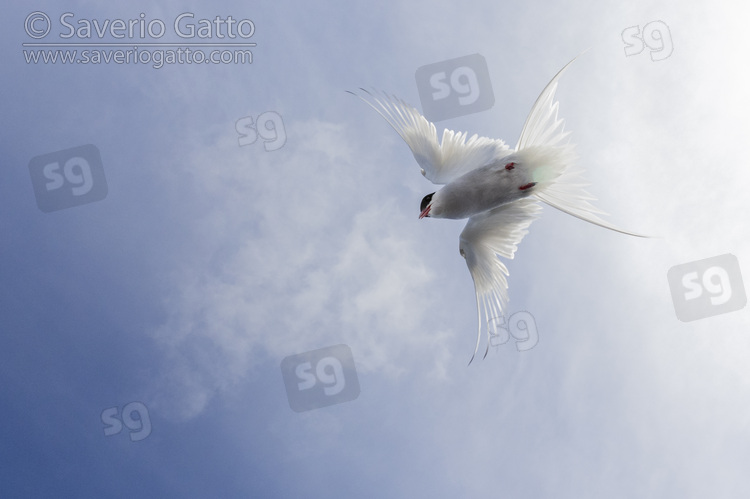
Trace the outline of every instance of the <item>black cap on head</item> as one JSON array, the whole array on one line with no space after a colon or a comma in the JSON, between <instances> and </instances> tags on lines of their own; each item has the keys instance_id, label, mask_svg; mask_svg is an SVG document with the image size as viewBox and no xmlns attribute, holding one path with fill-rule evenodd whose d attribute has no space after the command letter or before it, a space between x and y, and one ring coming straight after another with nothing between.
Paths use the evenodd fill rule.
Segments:
<instances>
[{"instance_id":1,"label":"black cap on head","mask_svg":"<svg viewBox=\"0 0 750 499\"><path fill-rule=\"evenodd\" d=\"M433 193L426 195L423 199L421 203L420 210L420 212L424 211L425 209L431 201L434 194L435 194L433 191Z\"/></svg>"}]
</instances>

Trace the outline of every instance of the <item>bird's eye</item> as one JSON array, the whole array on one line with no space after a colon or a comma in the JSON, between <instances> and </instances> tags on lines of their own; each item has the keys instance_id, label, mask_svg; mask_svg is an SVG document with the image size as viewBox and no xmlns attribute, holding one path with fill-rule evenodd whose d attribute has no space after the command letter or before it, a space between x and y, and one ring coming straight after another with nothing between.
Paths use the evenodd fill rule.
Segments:
<instances>
[{"instance_id":1,"label":"bird's eye","mask_svg":"<svg viewBox=\"0 0 750 499\"><path fill-rule=\"evenodd\" d=\"M420 210L420 212L424 210L431 201L433 196L436 193L433 193L426 195L423 199L421 203Z\"/></svg>"}]
</instances>

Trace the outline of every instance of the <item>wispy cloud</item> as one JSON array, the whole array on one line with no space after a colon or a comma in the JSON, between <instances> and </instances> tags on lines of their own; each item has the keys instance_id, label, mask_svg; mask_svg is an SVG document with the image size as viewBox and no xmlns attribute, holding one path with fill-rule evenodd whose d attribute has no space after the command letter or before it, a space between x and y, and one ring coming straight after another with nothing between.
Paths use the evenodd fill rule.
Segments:
<instances>
[{"instance_id":1,"label":"wispy cloud","mask_svg":"<svg viewBox=\"0 0 750 499\"><path fill-rule=\"evenodd\" d=\"M380 176L376 165L386 157L359 142L343 125L318 121L288 123L289 142L282 150L271 152L241 150L235 141L219 134L214 145L185 154L193 159L181 171L189 181L169 188L195 200L205 209L189 230L196 246L181 249L170 278L171 292L164 302L168 319L154 334L169 360L159 382L184 393L177 412L188 418L201 410L215 392L243 379L259 355L283 356L336 343L347 343L354 349L358 367L365 372L375 369L396 374L404 369L397 359L414 350L441 350L426 314L437 305L429 288L435 276L412 227L418 222L416 205L408 213L388 189L401 182Z\"/></svg>"}]
</instances>

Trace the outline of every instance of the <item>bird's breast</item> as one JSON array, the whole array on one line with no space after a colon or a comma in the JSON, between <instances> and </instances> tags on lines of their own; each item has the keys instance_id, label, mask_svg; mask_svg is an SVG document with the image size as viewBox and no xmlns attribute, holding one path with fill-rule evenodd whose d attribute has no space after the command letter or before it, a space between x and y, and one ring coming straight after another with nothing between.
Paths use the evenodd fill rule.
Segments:
<instances>
[{"instance_id":1,"label":"bird's breast","mask_svg":"<svg viewBox=\"0 0 750 499\"><path fill-rule=\"evenodd\" d=\"M467 218L528 196L533 192L533 184L530 173L521 162L513 161L512 156L469 172L451 182L444 187L435 195L439 200L437 213L432 210L431 215L439 218L460 219Z\"/></svg>"}]
</instances>

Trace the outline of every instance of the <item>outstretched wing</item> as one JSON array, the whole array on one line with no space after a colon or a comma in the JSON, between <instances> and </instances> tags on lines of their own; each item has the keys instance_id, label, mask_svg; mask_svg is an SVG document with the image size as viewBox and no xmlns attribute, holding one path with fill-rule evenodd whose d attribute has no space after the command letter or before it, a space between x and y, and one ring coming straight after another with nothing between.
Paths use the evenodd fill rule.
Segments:
<instances>
[{"instance_id":1,"label":"outstretched wing","mask_svg":"<svg viewBox=\"0 0 750 499\"><path fill-rule=\"evenodd\" d=\"M459 251L465 259L473 280L476 294L478 317L478 333L476 346L470 364L479 349L483 321L488 324L490 320L501 317L505 310L508 301L507 290L508 286L507 281L508 271L506 266L497 256L512 259L519 243L528 232L528 227L540 214L542 210L538 202L532 198L524 198L515 202L507 204L486 212L470 217L459 238ZM487 332L488 340L486 355L489 348L489 325Z\"/></svg>"},{"instance_id":2,"label":"outstretched wing","mask_svg":"<svg viewBox=\"0 0 750 499\"><path fill-rule=\"evenodd\" d=\"M438 144L436 127L414 108L396 97L381 93L373 93L361 88L362 94L351 93L360 98L381 115L399 134L411 149L423 175L434 184L445 184L470 171L510 154L511 150L502 140L480 137L476 134L467 139L468 133L444 129L442 141Z\"/></svg>"}]
</instances>

